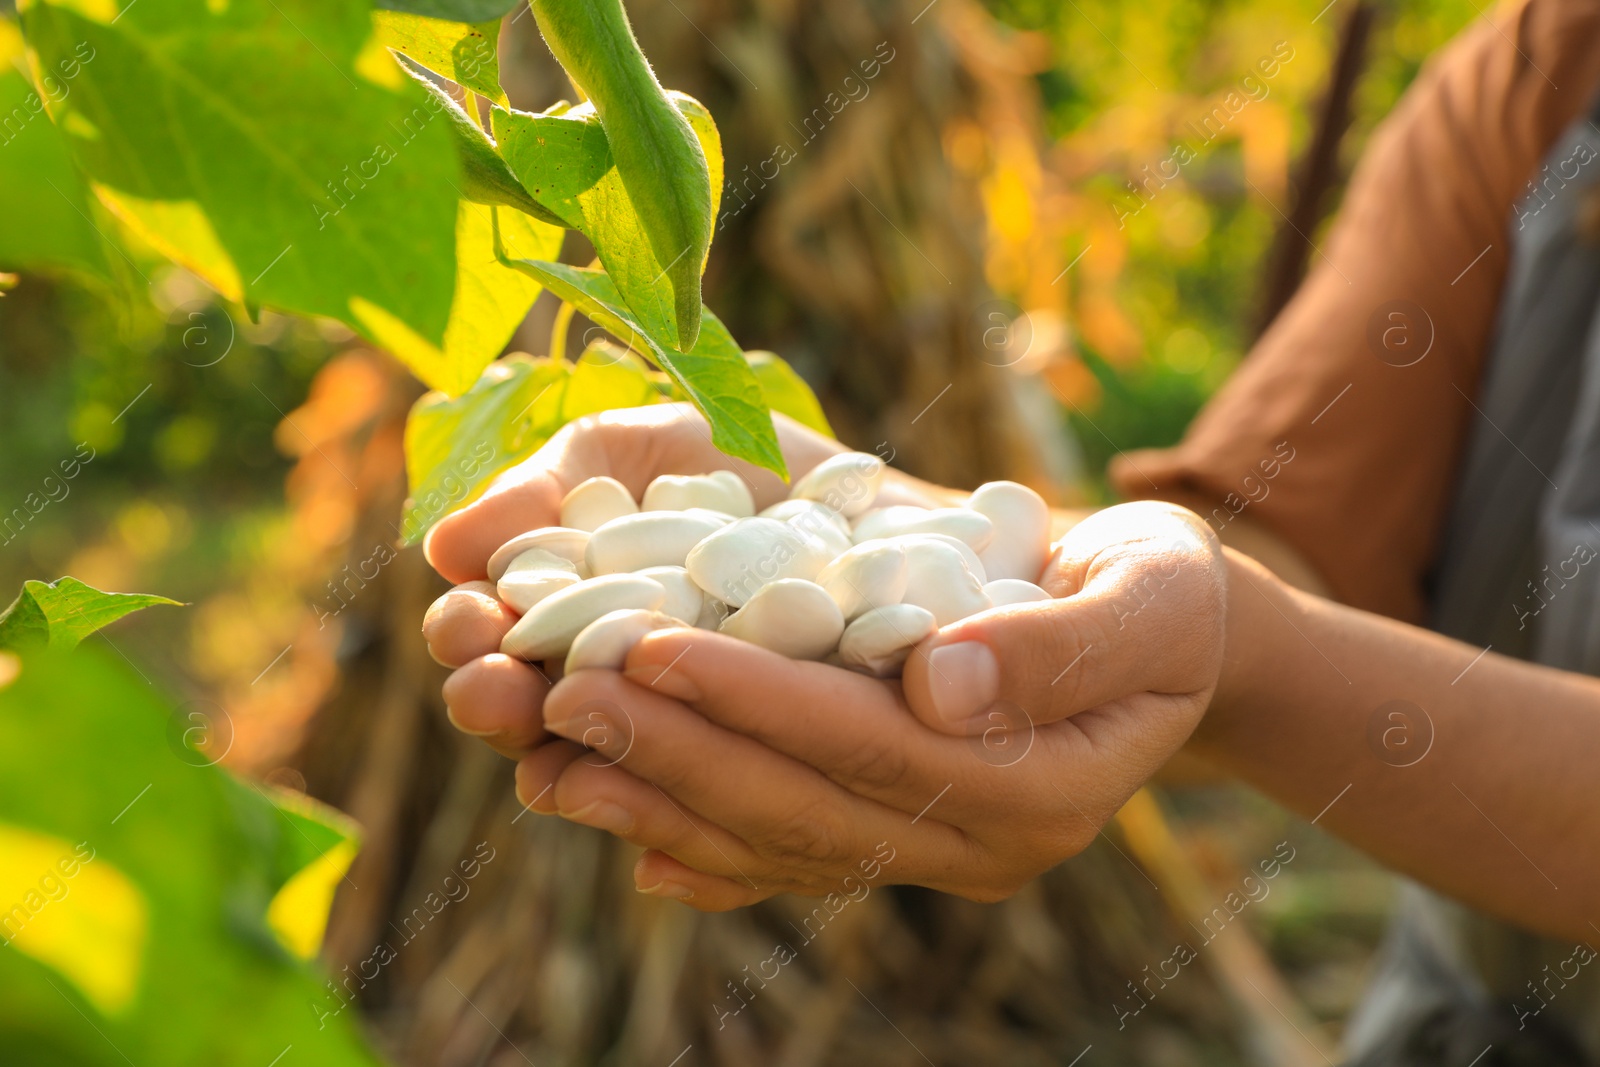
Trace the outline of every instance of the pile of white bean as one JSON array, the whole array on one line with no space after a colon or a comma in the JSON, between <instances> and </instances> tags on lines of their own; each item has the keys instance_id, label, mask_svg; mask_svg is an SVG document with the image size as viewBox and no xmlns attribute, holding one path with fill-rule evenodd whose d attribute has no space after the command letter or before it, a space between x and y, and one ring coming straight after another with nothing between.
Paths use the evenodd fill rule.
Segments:
<instances>
[{"instance_id":1,"label":"pile of white bean","mask_svg":"<svg viewBox=\"0 0 1600 1067\"><path fill-rule=\"evenodd\" d=\"M1036 583L1049 553L1050 514L1039 494L1015 482L990 482L973 493L964 507L875 506L886 468L878 456L847 452L830 458L796 481L789 498L756 515L749 487L733 472L657 477L639 502L614 478L592 477L569 492L561 504L560 525L520 534L495 552L487 568L502 601L522 616L502 640L502 652L528 661L565 659L565 669L620 668L634 644L650 630L687 625L713 629L797 659L823 660L879 676L898 675L912 647L943 626L995 606L1050 599Z\"/></svg>"}]
</instances>

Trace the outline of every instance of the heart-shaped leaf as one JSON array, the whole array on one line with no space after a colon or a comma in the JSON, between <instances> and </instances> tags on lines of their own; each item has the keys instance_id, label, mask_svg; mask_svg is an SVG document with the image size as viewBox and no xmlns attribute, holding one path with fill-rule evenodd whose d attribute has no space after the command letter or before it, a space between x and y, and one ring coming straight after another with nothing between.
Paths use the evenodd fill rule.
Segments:
<instances>
[{"instance_id":1,"label":"heart-shaped leaf","mask_svg":"<svg viewBox=\"0 0 1600 1067\"><path fill-rule=\"evenodd\" d=\"M417 401L409 415L405 437L406 464L411 494L403 514L402 537L407 544L418 542L433 523L477 498L495 476L531 455L568 421L595 412L650 403L660 398L660 392L636 358L610 346L594 346L575 363L514 355L493 363L475 385L457 400L433 392Z\"/></svg>"},{"instance_id":2,"label":"heart-shaped leaf","mask_svg":"<svg viewBox=\"0 0 1600 1067\"><path fill-rule=\"evenodd\" d=\"M400 12L379 10L373 14L380 41L389 47L410 57L423 66L501 105L508 103L500 83L497 44L499 18L473 23L447 20Z\"/></svg>"},{"instance_id":3,"label":"heart-shaped leaf","mask_svg":"<svg viewBox=\"0 0 1600 1067\"><path fill-rule=\"evenodd\" d=\"M25 582L22 591L0 616L0 649L16 651L38 648L66 651L76 647L85 637L135 611L155 605L181 606L180 602L156 595L107 592L96 589L72 577L64 577L52 583L33 580Z\"/></svg>"},{"instance_id":4,"label":"heart-shaped leaf","mask_svg":"<svg viewBox=\"0 0 1600 1067\"><path fill-rule=\"evenodd\" d=\"M52 88L57 94L68 91L84 65L75 55L42 72L47 88L44 94L12 64L20 64L24 50L16 23L0 18L0 115L6 118L0 129L0 204L4 204L5 224L0 226L0 268L19 269L67 268L101 280L110 280L106 243L93 218L96 208L85 181L72 162L68 144L47 113L46 98Z\"/></svg>"},{"instance_id":5,"label":"heart-shaped leaf","mask_svg":"<svg viewBox=\"0 0 1600 1067\"><path fill-rule=\"evenodd\" d=\"M608 138L592 105L582 104L555 113L533 114L496 108L491 111L491 127L506 164L532 197L565 223L588 236L627 309L661 347L677 347L673 287L656 257L616 169ZM719 136L709 112L697 100L680 93L668 93L698 137L711 174L713 218L718 208L724 170Z\"/></svg>"},{"instance_id":6,"label":"heart-shaped leaf","mask_svg":"<svg viewBox=\"0 0 1600 1067\"><path fill-rule=\"evenodd\" d=\"M143 0L130 4L35 1L27 6L23 24L39 70L55 70L74 57L82 65L70 91L50 107L80 166L129 225L180 261L205 271L206 278L230 299L332 317L363 328L363 308L377 308L434 344L442 343L455 281L455 221L460 169L450 145L449 122L432 98L384 63L384 85L365 60L373 34L370 8L361 0Z\"/></svg>"},{"instance_id":7,"label":"heart-shaped leaf","mask_svg":"<svg viewBox=\"0 0 1600 1067\"><path fill-rule=\"evenodd\" d=\"M460 396L476 382L486 366L500 354L541 290L540 284L523 272L507 268L494 256L492 207L463 200L458 204L457 267L455 295L442 347L434 345L405 327L404 323L375 309L369 311L368 330L376 340L403 361L424 383L451 396ZM558 255L565 230L515 212L503 212L500 224L502 241L513 253L520 248L537 257Z\"/></svg>"},{"instance_id":8,"label":"heart-shaped leaf","mask_svg":"<svg viewBox=\"0 0 1600 1067\"><path fill-rule=\"evenodd\" d=\"M726 454L752 462L787 478L787 471L759 380L738 345L724 326L708 309L704 311L699 339L688 354L662 347L623 303L615 286L604 271L578 268L554 262L516 261L557 295L630 346L648 354L649 358L669 374L710 423L713 443Z\"/></svg>"},{"instance_id":9,"label":"heart-shaped leaf","mask_svg":"<svg viewBox=\"0 0 1600 1067\"><path fill-rule=\"evenodd\" d=\"M752 350L744 353L759 382L768 407L772 410L787 415L803 425L831 437L835 435L813 390L788 363L770 351Z\"/></svg>"}]
</instances>

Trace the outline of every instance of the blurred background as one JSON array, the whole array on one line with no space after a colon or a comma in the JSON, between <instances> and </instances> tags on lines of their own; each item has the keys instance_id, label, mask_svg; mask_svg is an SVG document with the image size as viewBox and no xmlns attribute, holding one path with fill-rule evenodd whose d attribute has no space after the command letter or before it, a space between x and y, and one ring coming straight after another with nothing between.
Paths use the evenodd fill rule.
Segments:
<instances>
[{"instance_id":1,"label":"blurred background","mask_svg":"<svg viewBox=\"0 0 1600 1067\"><path fill-rule=\"evenodd\" d=\"M775 929L809 909L784 900L730 916L704 916L632 893L630 850L583 829L518 816L507 763L448 729L419 631L421 611L443 588L413 549L389 556L405 488L400 433L419 387L391 360L338 327L263 312L257 321L152 253L144 263L149 300L91 290L64 278L5 277L0 313L0 508L0 589L68 574L101 588L162 593L193 605L115 626L104 639L208 724L207 750L228 765L335 803L365 826L367 844L335 909L326 954L334 970L363 959L459 857L490 841L498 856L469 900L449 910L360 993L380 1047L400 1064L1074 1063L1206 1064L1327 1062L1381 932L1392 881L1350 850L1240 788L1177 775L1133 806L1092 848L1006 904L988 909L909 889L875 892L734 1017L727 983L770 954ZM1159 0L1133 5L1104 0L632 0L629 11L663 82L705 101L722 128L728 176L705 296L745 347L778 351L813 384L842 439L869 452L885 443L903 468L956 486L1018 477L1064 505L1108 502L1104 466L1119 451L1174 442L1291 291L1364 143L1430 54L1479 12L1469 0ZM540 110L569 92L523 8L502 29L503 78L514 106ZM1295 857L1178 978L1133 992L1243 879L1285 849ZM544 296L511 346L541 355L553 308ZM1158 176L1180 143L1197 149L1172 179ZM13 511L31 493L49 498L41 510Z\"/></svg>"}]
</instances>

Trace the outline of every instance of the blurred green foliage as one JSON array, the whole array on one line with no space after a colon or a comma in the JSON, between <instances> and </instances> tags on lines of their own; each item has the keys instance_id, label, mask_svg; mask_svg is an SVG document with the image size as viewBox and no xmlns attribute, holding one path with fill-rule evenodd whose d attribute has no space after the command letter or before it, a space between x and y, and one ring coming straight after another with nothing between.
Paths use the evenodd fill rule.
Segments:
<instances>
[{"instance_id":1,"label":"blurred green foliage","mask_svg":"<svg viewBox=\"0 0 1600 1067\"><path fill-rule=\"evenodd\" d=\"M1158 0L1134 5L1108 0L989 0L987 7L1010 26L1044 34L1054 61L1036 76L1053 145L1052 167L1067 183L1064 263L1088 245L1090 256L1070 277L1065 312L1099 389L1067 416L1095 479L1117 451L1174 443L1198 409L1249 349L1260 291L1263 258L1289 202L1288 173L1309 140L1350 0ZM1354 101L1353 121L1341 147L1341 169L1347 175L1376 126L1414 78L1423 61L1482 10L1470 0L1399 0L1381 6ZM1178 141L1195 142L1187 127L1229 91L1242 89L1252 101L1147 207L1117 227L1118 214L1132 203L1128 185L1171 154ZM1282 42L1293 52L1272 78L1261 78L1256 65ZM1261 90L1243 85L1253 73ZM1102 480L1090 494L1105 494Z\"/></svg>"}]
</instances>

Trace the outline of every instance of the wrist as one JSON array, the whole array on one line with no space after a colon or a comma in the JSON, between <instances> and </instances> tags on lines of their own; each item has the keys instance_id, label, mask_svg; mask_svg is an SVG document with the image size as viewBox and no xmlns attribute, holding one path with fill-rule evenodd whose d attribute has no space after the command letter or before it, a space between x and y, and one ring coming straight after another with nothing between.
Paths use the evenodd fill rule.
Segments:
<instances>
[{"instance_id":1,"label":"wrist","mask_svg":"<svg viewBox=\"0 0 1600 1067\"><path fill-rule=\"evenodd\" d=\"M1292 590L1274 574L1252 558L1232 549L1224 549L1227 580L1227 591L1223 659L1218 682L1206 712L1192 740L1202 756L1207 748L1227 746L1227 737L1261 708L1268 681L1290 650L1282 647L1285 617L1294 611Z\"/></svg>"}]
</instances>

